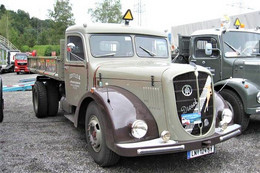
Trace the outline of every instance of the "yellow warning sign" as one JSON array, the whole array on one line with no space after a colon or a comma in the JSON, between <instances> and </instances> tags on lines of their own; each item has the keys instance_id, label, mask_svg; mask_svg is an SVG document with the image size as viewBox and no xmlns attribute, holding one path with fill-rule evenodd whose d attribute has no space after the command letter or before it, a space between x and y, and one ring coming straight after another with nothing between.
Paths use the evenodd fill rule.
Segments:
<instances>
[{"instance_id":1,"label":"yellow warning sign","mask_svg":"<svg viewBox=\"0 0 260 173\"><path fill-rule=\"evenodd\" d=\"M124 15L123 18L123 20L133 20L133 17L130 9L128 9Z\"/></svg>"},{"instance_id":2,"label":"yellow warning sign","mask_svg":"<svg viewBox=\"0 0 260 173\"><path fill-rule=\"evenodd\" d=\"M234 26L238 27L241 26L241 23L239 19L237 17L234 24Z\"/></svg>"}]
</instances>

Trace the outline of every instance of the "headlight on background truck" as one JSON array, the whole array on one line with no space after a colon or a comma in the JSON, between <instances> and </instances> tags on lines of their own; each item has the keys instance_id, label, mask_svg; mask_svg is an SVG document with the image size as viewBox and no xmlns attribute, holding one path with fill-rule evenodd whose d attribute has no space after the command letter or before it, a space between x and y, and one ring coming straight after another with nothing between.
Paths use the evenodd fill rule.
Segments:
<instances>
[{"instance_id":1,"label":"headlight on background truck","mask_svg":"<svg viewBox=\"0 0 260 173\"><path fill-rule=\"evenodd\" d=\"M259 104L260 102L260 92L258 92L256 99Z\"/></svg>"},{"instance_id":2,"label":"headlight on background truck","mask_svg":"<svg viewBox=\"0 0 260 173\"><path fill-rule=\"evenodd\" d=\"M222 120L220 121L220 125L223 130L225 130L226 129L228 124L232 121L233 115L232 111L230 109L226 108L225 108L222 113Z\"/></svg>"},{"instance_id":3,"label":"headlight on background truck","mask_svg":"<svg viewBox=\"0 0 260 173\"><path fill-rule=\"evenodd\" d=\"M138 120L134 121L134 122L131 127L131 132L132 136L139 139L145 136L147 132L148 128L147 124L142 120Z\"/></svg>"}]
</instances>

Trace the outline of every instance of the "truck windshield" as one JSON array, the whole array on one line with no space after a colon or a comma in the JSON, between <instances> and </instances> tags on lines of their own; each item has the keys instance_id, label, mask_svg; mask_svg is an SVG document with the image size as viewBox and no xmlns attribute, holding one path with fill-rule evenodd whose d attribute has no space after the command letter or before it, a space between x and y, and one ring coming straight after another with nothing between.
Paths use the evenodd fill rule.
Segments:
<instances>
[{"instance_id":1,"label":"truck windshield","mask_svg":"<svg viewBox=\"0 0 260 173\"><path fill-rule=\"evenodd\" d=\"M224 50L225 56L228 57L233 57L258 56L260 55L259 48L260 37L260 33L240 32L226 32L223 36Z\"/></svg>"},{"instance_id":2,"label":"truck windshield","mask_svg":"<svg viewBox=\"0 0 260 173\"><path fill-rule=\"evenodd\" d=\"M132 40L130 36L131 35L92 35L90 39L90 44L91 52L92 56L99 58L104 57L131 57L134 55L133 51Z\"/></svg>"},{"instance_id":3,"label":"truck windshield","mask_svg":"<svg viewBox=\"0 0 260 173\"><path fill-rule=\"evenodd\" d=\"M25 55L17 55L14 57L18 60L27 60L27 56Z\"/></svg>"},{"instance_id":4,"label":"truck windshield","mask_svg":"<svg viewBox=\"0 0 260 173\"><path fill-rule=\"evenodd\" d=\"M167 42L165 38L157 37L141 36L137 36L135 37L136 45L137 55L141 57L147 57L164 58L168 58L168 49Z\"/></svg>"}]
</instances>

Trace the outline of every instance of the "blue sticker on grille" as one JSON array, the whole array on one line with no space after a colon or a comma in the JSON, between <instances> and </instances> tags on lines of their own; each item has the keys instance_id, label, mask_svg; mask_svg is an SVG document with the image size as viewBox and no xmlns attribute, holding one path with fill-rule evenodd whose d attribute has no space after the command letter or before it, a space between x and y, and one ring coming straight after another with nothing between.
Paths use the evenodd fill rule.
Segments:
<instances>
[{"instance_id":1,"label":"blue sticker on grille","mask_svg":"<svg viewBox=\"0 0 260 173\"><path fill-rule=\"evenodd\" d=\"M189 113L187 114L182 114L181 116L182 120L182 124L185 125L196 124L200 124L201 122L201 115L197 113Z\"/></svg>"}]
</instances>

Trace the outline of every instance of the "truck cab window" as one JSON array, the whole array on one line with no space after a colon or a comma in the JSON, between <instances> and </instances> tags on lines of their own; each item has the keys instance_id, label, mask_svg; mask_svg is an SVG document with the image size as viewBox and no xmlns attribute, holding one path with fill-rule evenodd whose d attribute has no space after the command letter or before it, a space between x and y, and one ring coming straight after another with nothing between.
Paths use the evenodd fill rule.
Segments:
<instances>
[{"instance_id":1,"label":"truck cab window","mask_svg":"<svg viewBox=\"0 0 260 173\"><path fill-rule=\"evenodd\" d=\"M219 51L215 49L218 48L217 41L216 39L209 37L205 37L203 38L197 38L195 41L195 47L194 45L195 53L195 57L198 58L203 58L207 57L211 58L215 58L219 55ZM212 45L212 54L210 55L206 55L205 52L206 45L207 43L211 43Z\"/></svg>"},{"instance_id":2,"label":"truck cab window","mask_svg":"<svg viewBox=\"0 0 260 173\"><path fill-rule=\"evenodd\" d=\"M260 52L259 51L259 46L260 34L251 32L226 32L223 36L224 49L225 57L245 57L258 56Z\"/></svg>"},{"instance_id":3,"label":"truck cab window","mask_svg":"<svg viewBox=\"0 0 260 173\"><path fill-rule=\"evenodd\" d=\"M145 57L152 58L150 57L159 58L167 58L168 56L168 47L167 42L165 38L157 37L140 36L136 36L135 41L136 41L136 45L137 55L140 57Z\"/></svg>"},{"instance_id":4,"label":"truck cab window","mask_svg":"<svg viewBox=\"0 0 260 173\"><path fill-rule=\"evenodd\" d=\"M81 37L77 36L69 36L67 39L67 44L71 44L71 43L75 45L70 51L67 51L67 57L68 61L83 61L85 59L84 54L83 44L82 41Z\"/></svg>"},{"instance_id":5,"label":"truck cab window","mask_svg":"<svg viewBox=\"0 0 260 173\"><path fill-rule=\"evenodd\" d=\"M113 57L117 58L122 57L131 57L134 55L133 51L132 40L130 36L128 35L112 35L108 34L104 35L105 34L101 35L93 35L90 37L90 41L91 53L93 57L100 58Z\"/></svg>"}]
</instances>

